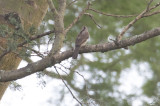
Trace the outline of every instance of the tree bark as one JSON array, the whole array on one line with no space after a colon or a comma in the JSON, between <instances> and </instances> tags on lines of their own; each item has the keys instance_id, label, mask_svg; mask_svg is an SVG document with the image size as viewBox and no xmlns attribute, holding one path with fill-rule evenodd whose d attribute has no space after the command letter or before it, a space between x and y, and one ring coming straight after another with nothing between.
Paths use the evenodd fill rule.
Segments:
<instances>
[{"instance_id":1,"label":"tree bark","mask_svg":"<svg viewBox=\"0 0 160 106\"><path fill-rule=\"evenodd\" d=\"M0 70L0 82L4 82L16 80L22 78L23 78L34 73L42 71L49 67L53 66L58 63L62 62L62 61L71 57L72 57L73 53L73 50L67 50L63 52L55 55L47 56L44 58L36 62L33 62L22 68L16 70L4 71ZM118 46L115 42L102 43L94 45L86 45L82 47L81 48L79 52L81 55L81 53L98 52L107 52L113 50L124 48L129 47L127 46L132 46L139 43L152 38L160 35L160 27L159 27L152 30L142 33L143 34L133 36L120 41Z\"/></svg>"},{"instance_id":2,"label":"tree bark","mask_svg":"<svg viewBox=\"0 0 160 106\"><path fill-rule=\"evenodd\" d=\"M23 27L25 32L27 32L31 26L33 26L37 28L40 24L47 11L48 7L47 1L45 0L0 0L0 24L4 24L8 25L8 24L4 18L4 17L6 14L14 12L17 13L20 18L22 26ZM21 60L15 53L9 53L0 60L0 70L12 70L17 68ZM4 82L6 83L0 83L0 101L3 96L3 95L7 88L10 83L8 82ZM5 50L7 47L7 43L6 45L7 40L1 37L0 38L0 46L4 48ZM2 49L1 51L0 49L0 56L3 52Z\"/></svg>"}]
</instances>

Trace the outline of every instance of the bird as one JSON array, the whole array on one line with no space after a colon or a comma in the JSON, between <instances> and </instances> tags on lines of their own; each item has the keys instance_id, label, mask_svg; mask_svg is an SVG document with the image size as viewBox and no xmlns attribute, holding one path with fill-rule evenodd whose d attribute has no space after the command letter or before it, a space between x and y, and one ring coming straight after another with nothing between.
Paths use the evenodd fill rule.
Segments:
<instances>
[{"instance_id":1,"label":"bird","mask_svg":"<svg viewBox=\"0 0 160 106\"><path fill-rule=\"evenodd\" d=\"M86 44L87 40L88 40L90 35L88 31L88 28L85 26L83 26L82 29L78 35L75 42L75 47L72 57L73 59L77 59L78 53L79 53L79 49Z\"/></svg>"}]
</instances>

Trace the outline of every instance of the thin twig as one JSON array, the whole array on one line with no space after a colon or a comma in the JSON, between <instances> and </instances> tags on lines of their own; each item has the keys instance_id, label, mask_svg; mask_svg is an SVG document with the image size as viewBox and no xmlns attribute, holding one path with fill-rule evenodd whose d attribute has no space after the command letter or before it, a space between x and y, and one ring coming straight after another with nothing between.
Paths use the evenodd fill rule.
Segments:
<instances>
[{"instance_id":1,"label":"thin twig","mask_svg":"<svg viewBox=\"0 0 160 106\"><path fill-rule=\"evenodd\" d=\"M69 75L67 72L60 67L56 67L59 69L67 75Z\"/></svg>"},{"instance_id":2,"label":"thin twig","mask_svg":"<svg viewBox=\"0 0 160 106\"><path fill-rule=\"evenodd\" d=\"M99 24L98 25L94 18L92 14L88 13L83 13L86 15L87 15L93 20L94 24L95 24L100 28L102 28Z\"/></svg>"},{"instance_id":3,"label":"thin twig","mask_svg":"<svg viewBox=\"0 0 160 106\"><path fill-rule=\"evenodd\" d=\"M65 29L65 33L67 33L72 27L80 18L89 8L90 4L89 2L87 6L84 10L81 11L83 12L79 12L81 13L77 16L79 17L76 17L72 23Z\"/></svg>"},{"instance_id":4,"label":"thin twig","mask_svg":"<svg viewBox=\"0 0 160 106\"><path fill-rule=\"evenodd\" d=\"M71 90L65 82L64 80L59 73L55 65L54 67L57 73L61 79L62 81L65 85L71 94L74 99L82 106L83 106L81 102L75 97Z\"/></svg>"},{"instance_id":5,"label":"thin twig","mask_svg":"<svg viewBox=\"0 0 160 106\"><path fill-rule=\"evenodd\" d=\"M53 0L47 0L49 7L53 13L54 14L56 14L57 16L58 13L52 1Z\"/></svg>"},{"instance_id":6,"label":"thin twig","mask_svg":"<svg viewBox=\"0 0 160 106\"><path fill-rule=\"evenodd\" d=\"M115 17L120 18L126 18L133 17L137 16L137 14L133 15L118 15L106 13L96 10L92 8L89 8L89 10L90 10L97 13L107 16Z\"/></svg>"},{"instance_id":7,"label":"thin twig","mask_svg":"<svg viewBox=\"0 0 160 106\"><path fill-rule=\"evenodd\" d=\"M30 50L36 54L38 54L36 55L42 58L44 58L44 55L38 51L35 50L31 48L24 46L23 47Z\"/></svg>"},{"instance_id":8,"label":"thin twig","mask_svg":"<svg viewBox=\"0 0 160 106\"><path fill-rule=\"evenodd\" d=\"M151 4L154 0L150 0L150 1L147 6L146 11L148 11Z\"/></svg>"},{"instance_id":9,"label":"thin twig","mask_svg":"<svg viewBox=\"0 0 160 106\"><path fill-rule=\"evenodd\" d=\"M70 70L71 69L61 64L58 65L60 65L66 69L66 70Z\"/></svg>"},{"instance_id":10,"label":"thin twig","mask_svg":"<svg viewBox=\"0 0 160 106\"><path fill-rule=\"evenodd\" d=\"M150 10L152 10L158 7L159 5L160 7L160 2L150 8Z\"/></svg>"},{"instance_id":11,"label":"thin twig","mask_svg":"<svg viewBox=\"0 0 160 106\"><path fill-rule=\"evenodd\" d=\"M144 15L143 17L146 17L158 14L160 13L160 9L159 11L157 11L150 13Z\"/></svg>"},{"instance_id":12,"label":"thin twig","mask_svg":"<svg viewBox=\"0 0 160 106\"><path fill-rule=\"evenodd\" d=\"M45 36L51 34L55 32L55 30L51 30L53 31L49 31L35 36L33 36L27 39L30 41L32 41ZM18 43L18 47L20 47L28 43L28 41L25 41L19 44Z\"/></svg>"},{"instance_id":13,"label":"thin twig","mask_svg":"<svg viewBox=\"0 0 160 106\"><path fill-rule=\"evenodd\" d=\"M56 37L52 38L54 37L50 37L47 43L47 48L46 49L47 51L45 52L49 53L49 44L52 44L50 42Z\"/></svg>"},{"instance_id":14,"label":"thin twig","mask_svg":"<svg viewBox=\"0 0 160 106\"><path fill-rule=\"evenodd\" d=\"M67 7L68 7L77 1L79 0L74 0L68 4Z\"/></svg>"},{"instance_id":15,"label":"thin twig","mask_svg":"<svg viewBox=\"0 0 160 106\"><path fill-rule=\"evenodd\" d=\"M81 74L77 71L75 71L76 73L82 77L85 82L85 87L86 91L88 91L87 82L83 75ZM87 94L89 97L88 93Z\"/></svg>"}]
</instances>

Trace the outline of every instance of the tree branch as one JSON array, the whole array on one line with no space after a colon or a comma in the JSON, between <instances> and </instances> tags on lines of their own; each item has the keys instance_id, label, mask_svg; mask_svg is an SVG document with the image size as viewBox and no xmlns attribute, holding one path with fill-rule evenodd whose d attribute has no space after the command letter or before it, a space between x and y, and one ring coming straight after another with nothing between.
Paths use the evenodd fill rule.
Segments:
<instances>
[{"instance_id":1,"label":"tree branch","mask_svg":"<svg viewBox=\"0 0 160 106\"><path fill-rule=\"evenodd\" d=\"M64 16L65 11L66 7L66 0L58 0L59 4L59 8L58 11L59 9L59 14L62 14Z\"/></svg>"},{"instance_id":2,"label":"tree branch","mask_svg":"<svg viewBox=\"0 0 160 106\"><path fill-rule=\"evenodd\" d=\"M99 26L97 27L102 28L95 20L92 14L88 13L84 13L84 14L89 16L94 23L95 24L97 25L95 26Z\"/></svg>"},{"instance_id":3,"label":"tree branch","mask_svg":"<svg viewBox=\"0 0 160 106\"><path fill-rule=\"evenodd\" d=\"M29 64L26 66L22 68L16 70L6 71L1 70L0 73L0 82L4 82L11 81L22 78L29 75L34 73L37 72L42 71L46 68L55 65L57 63L59 63L64 60L69 58L72 57L73 51L74 50L68 50L64 52L60 53L62 54L51 55L53 56L48 56L44 58L43 59L33 63ZM144 41L146 40L157 36L160 35L160 27L159 27L157 28L156 28L147 32L145 32L139 35L136 35L132 37L124 39L119 42L119 45L117 45L113 42L106 43L102 44L92 45L87 45L83 47L80 49L80 53L98 52L107 52L109 51L118 49L123 48L129 46L131 46Z\"/></svg>"},{"instance_id":4,"label":"tree branch","mask_svg":"<svg viewBox=\"0 0 160 106\"><path fill-rule=\"evenodd\" d=\"M78 1L79 0L75 0L71 2L66 6L68 7L72 5L74 3Z\"/></svg>"},{"instance_id":5,"label":"tree branch","mask_svg":"<svg viewBox=\"0 0 160 106\"><path fill-rule=\"evenodd\" d=\"M55 36L54 43L52 45L51 52L50 50L50 55L53 55L59 52L63 44L64 38L65 38L64 27L64 21L63 23L64 16L66 5L66 0L59 0L59 9L57 12L52 1L50 0L48 0L48 2L49 6L53 13L54 19L55 25L54 23L55 32Z\"/></svg>"},{"instance_id":6,"label":"tree branch","mask_svg":"<svg viewBox=\"0 0 160 106\"><path fill-rule=\"evenodd\" d=\"M53 0L47 0L49 7L51 10L53 14L58 15L58 13L52 1Z\"/></svg>"},{"instance_id":7,"label":"tree branch","mask_svg":"<svg viewBox=\"0 0 160 106\"><path fill-rule=\"evenodd\" d=\"M81 102L77 99L71 90L65 82L64 79L63 79L58 71L54 65L54 67L57 73L61 79L62 81L65 85L71 94L74 99L82 106L83 106Z\"/></svg>"},{"instance_id":8,"label":"tree branch","mask_svg":"<svg viewBox=\"0 0 160 106\"><path fill-rule=\"evenodd\" d=\"M160 10L150 13L144 15L143 17L147 17L158 14L160 13Z\"/></svg>"},{"instance_id":9,"label":"tree branch","mask_svg":"<svg viewBox=\"0 0 160 106\"><path fill-rule=\"evenodd\" d=\"M93 11L93 12L107 16L115 17L120 18L127 18L137 16L137 14L133 15L119 15L106 13L96 10L92 8L89 8L89 10Z\"/></svg>"},{"instance_id":10,"label":"tree branch","mask_svg":"<svg viewBox=\"0 0 160 106\"><path fill-rule=\"evenodd\" d=\"M150 0L150 1L147 6L145 10L143 11L133 20L126 26L125 27L117 37L116 40L117 43L119 43L119 42L122 38L126 31L132 26L133 26L133 24L137 22L139 20L144 17L144 15L153 9L154 9L160 5L160 3L158 3L154 6L150 8L149 7L151 4L153 0Z\"/></svg>"},{"instance_id":11,"label":"tree branch","mask_svg":"<svg viewBox=\"0 0 160 106\"><path fill-rule=\"evenodd\" d=\"M90 7L90 3L88 3L87 7L84 9L79 13L78 17L76 17L72 23L65 29L65 33L67 33L72 27L79 19L89 8Z\"/></svg>"}]
</instances>

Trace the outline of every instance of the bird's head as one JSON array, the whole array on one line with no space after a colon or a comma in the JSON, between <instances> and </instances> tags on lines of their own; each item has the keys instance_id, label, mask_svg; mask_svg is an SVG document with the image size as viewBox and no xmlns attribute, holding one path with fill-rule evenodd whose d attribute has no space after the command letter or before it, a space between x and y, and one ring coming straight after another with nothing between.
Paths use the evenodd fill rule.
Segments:
<instances>
[{"instance_id":1,"label":"bird's head","mask_svg":"<svg viewBox=\"0 0 160 106\"><path fill-rule=\"evenodd\" d=\"M85 26L83 26L83 29L87 29L87 27Z\"/></svg>"}]
</instances>

